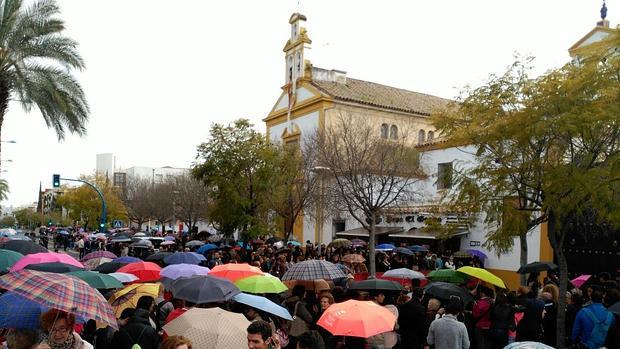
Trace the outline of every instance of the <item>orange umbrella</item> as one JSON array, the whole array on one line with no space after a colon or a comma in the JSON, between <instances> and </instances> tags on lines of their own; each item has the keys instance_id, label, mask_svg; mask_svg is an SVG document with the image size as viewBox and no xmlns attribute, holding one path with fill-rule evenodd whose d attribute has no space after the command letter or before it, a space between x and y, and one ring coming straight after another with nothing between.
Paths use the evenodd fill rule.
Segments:
<instances>
[{"instance_id":1,"label":"orange umbrella","mask_svg":"<svg viewBox=\"0 0 620 349\"><path fill-rule=\"evenodd\" d=\"M250 265L246 263L240 264L230 264L218 265L211 269L209 275L224 278L234 282L239 279L251 276L258 275L263 275L263 272L258 268Z\"/></svg>"},{"instance_id":2,"label":"orange umbrella","mask_svg":"<svg viewBox=\"0 0 620 349\"><path fill-rule=\"evenodd\" d=\"M332 280L327 281L322 279L318 279L316 280L294 280L282 281L288 288L292 290L294 286L299 285L303 285L306 290L319 291L330 290L335 286Z\"/></svg>"},{"instance_id":3,"label":"orange umbrella","mask_svg":"<svg viewBox=\"0 0 620 349\"><path fill-rule=\"evenodd\" d=\"M142 262L138 262L130 263L124 266L117 270L117 272L120 272L132 274L138 277L138 281L142 282L155 281L160 279L160 275L161 267L156 264L152 262Z\"/></svg>"},{"instance_id":4,"label":"orange umbrella","mask_svg":"<svg viewBox=\"0 0 620 349\"><path fill-rule=\"evenodd\" d=\"M343 257L343 261L349 263L363 263L366 261L364 257L362 255L358 254L348 254Z\"/></svg>"},{"instance_id":5,"label":"orange umbrella","mask_svg":"<svg viewBox=\"0 0 620 349\"><path fill-rule=\"evenodd\" d=\"M361 301L351 300L344 302L331 305L316 323L334 335L350 336L366 338L382 333L394 330L396 320L396 316L387 309L371 301Z\"/></svg>"}]
</instances>

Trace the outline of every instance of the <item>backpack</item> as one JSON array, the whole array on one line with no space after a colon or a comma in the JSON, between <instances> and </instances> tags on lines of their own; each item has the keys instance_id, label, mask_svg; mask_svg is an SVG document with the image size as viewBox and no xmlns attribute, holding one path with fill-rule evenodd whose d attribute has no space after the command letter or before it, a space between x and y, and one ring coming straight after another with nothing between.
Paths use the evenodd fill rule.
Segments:
<instances>
[{"instance_id":1,"label":"backpack","mask_svg":"<svg viewBox=\"0 0 620 349\"><path fill-rule=\"evenodd\" d=\"M131 341L131 342L136 342L129 348L132 349L142 349L138 342L141 338L143 333L146 328L143 328L137 340L135 341L133 339L129 333L129 332L124 329L122 329L127 335Z\"/></svg>"},{"instance_id":2,"label":"backpack","mask_svg":"<svg viewBox=\"0 0 620 349\"><path fill-rule=\"evenodd\" d=\"M599 321L591 310L586 308L584 311L587 316L594 322L594 326L587 341L584 344L589 348L600 348L605 342L607 336L608 330L611 324L613 317L611 312L607 312L607 315L604 321Z\"/></svg>"}]
</instances>

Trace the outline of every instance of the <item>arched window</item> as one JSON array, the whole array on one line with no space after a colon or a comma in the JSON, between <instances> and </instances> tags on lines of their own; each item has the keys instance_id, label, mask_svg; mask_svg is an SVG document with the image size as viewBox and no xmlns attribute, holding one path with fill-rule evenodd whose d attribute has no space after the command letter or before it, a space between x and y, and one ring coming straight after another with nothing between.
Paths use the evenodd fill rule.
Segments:
<instances>
[{"instance_id":1,"label":"arched window","mask_svg":"<svg viewBox=\"0 0 620 349\"><path fill-rule=\"evenodd\" d=\"M398 129L396 125L392 125L390 128L390 139L394 140L398 139Z\"/></svg>"},{"instance_id":2,"label":"arched window","mask_svg":"<svg viewBox=\"0 0 620 349\"><path fill-rule=\"evenodd\" d=\"M428 131L427 136L427 141L432 141L434 138L434 132L432 131Z\"/></svg>"},{"instance_id":3,"label":"arched window","mask_svg":"<svg viewBox=\"0 0 620 349\"><path fill-rule=\"evenodd\" d=\"M381 138L383 139L387 139L388 137L388 125L384 123L384 124L381 125Z\"/></svg>"},{"instance_id":4,"label":"arched window","mask_svg":"<svg viewBox=\"0 0 620 349\"><path fill-rule=\"evenodd\" d=\"M418 144L420 145L424 143L425 141L425 132L422 128L418 133Z\"/></svg>"}]
</instances>

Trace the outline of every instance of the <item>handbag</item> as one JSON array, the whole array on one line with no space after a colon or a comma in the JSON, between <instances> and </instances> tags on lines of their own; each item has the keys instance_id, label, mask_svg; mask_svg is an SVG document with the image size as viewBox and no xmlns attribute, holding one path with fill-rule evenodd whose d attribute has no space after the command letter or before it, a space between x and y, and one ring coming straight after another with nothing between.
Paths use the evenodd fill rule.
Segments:
<instances>
[{"instance_id":1,"label":"handbag","mask_svg":"<svg viewBox=\"0 0 620 349\"><path fill-rule=\"evenodd\" d=\"M297 337L306 332L309 330L308 324L302 319L299 317L297 315L298 306L300 302L298 301L295 305L292 324L289 333L292 336Z\"/></svg>"}]
</instances>

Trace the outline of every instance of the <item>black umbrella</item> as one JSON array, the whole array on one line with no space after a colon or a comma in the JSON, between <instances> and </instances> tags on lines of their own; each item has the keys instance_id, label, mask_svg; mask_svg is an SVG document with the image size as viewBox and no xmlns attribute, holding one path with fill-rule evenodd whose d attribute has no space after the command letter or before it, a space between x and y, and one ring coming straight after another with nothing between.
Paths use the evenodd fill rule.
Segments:
<instances>
[{"instance_id":1,"label":"black umbrella","mask_svg":"<svg viewBox=\"0 0 620 349\"><path fill-rule=\"evenodd\" d=\"M12 250L13 251L18 252L24 255L39 253L44 253L49 251L46 248L34 242L25 240L11 240L4 243L0 245L0 249Z\"/></svg>"},{"instance_id":2,"label":"black umbrella","mask_svg":"<svg viewBox=\"0 0 620 349\"><path fill-rule=\"evenodd\" d=\"M355 290L374 290L395 291L399 291L403 290L402 285L397 282L389 280L377 279L369 279L371 280L366 280L355 282L350 286L350 289Z\"/></svg>"},{"instance_id":3,"label":"black umbrella","mask_svg":"<svg viewBox=\"0 0 620 349\"><path fill-rule=\"evenodd\" d=\"M525 266L519 268L518 273L523 274L539 272L556 269L559 267L555 264L550 262L533 262L531 263L530 263Z\"/></svg>"},{"instance_id":4,"label":"black umbrella","mask_svg":"<svg viewBox=\"0 0 620 349\"><path fill-rule=\"evenodd\" d=\"M93 270L96 271L107 274L115 272L122 267L128 264L129 263L113 262L108 262L100 265Z\"/></svg>"},{"instance_id":5,"label":"black umbrella","mask_svg":"<svg viewBox=\"0 0 620 349\"><path fill-rule=\"evenodd\" d=\"M64 263L56 262L49 262L51 263L31 264L26 266L25 269L47 272L56 273L64 273L76 271L82 271L85 269L73 265Z\"/></svg>"},{"instance_id":6,"label":"black umbrella","mask_svg":"<svg viewBox=\"0 0 620 349\"><path fill-rule=\"evenodd\" d=\"M620 301L618 301L607 309L609 311L617 315L618 316L620 316Z\"/></svg>"},{"instance_id":7,"label":"black umbrella","mask_svg":"<svg viewBox=\"0 0 620 349\"><path fill-rule=\"evenodd\" d=\"M241 292L237 286L227 279L206 275L208 276L197 276L186 278L180 278L174 281L170 285L174 298L182 299L197 304L220 302L227 301Z\"/></svg>"},{"instance_id":8,"label":"black umbrella","mask_svg":"<svg viewBox=\"0 0 620 349\"><path fill-rule=\"evenodd\" d=\"M272 238L268 238L265 242L267 244L274 244L276 242L282 241L282 239L277 237L270 237Z\"/></svg>"},{"instance_id":9,"label":"black umbrella","mask_svg":"<svg viewBox=\"0 0 620 349\"><path fill-rule=\"evenodd\" d=\"M172 255L174 253L170 252L159 252L152 254L145 258L146 261L158 261L162 260L168 256Z\"/></svg>"},{"instance_id":10,"label":"black umbrella","mask_svg":"<svg viewBox=\"0 0 620 349\"><path fill-rule=\"evenodd\" d=\"M410 256L414 255L415 253L409 249L402 247L397 247L394 251L398 253L399 253Z\"/></svg>"},{"instance_id":11,"label":"black umbrella","mask_svg":"<svg viewBox=\"0 0 620 349\"><path fill-rule=\"evenodd\" d=\"M448 300L455 297L459 298L465 304L469 303L474 301L473 296L464 289L454 284L445 282L432 282L425 287L425 293L433 297L438 298L444 300Z\"/></svg>"}]
</instances>

